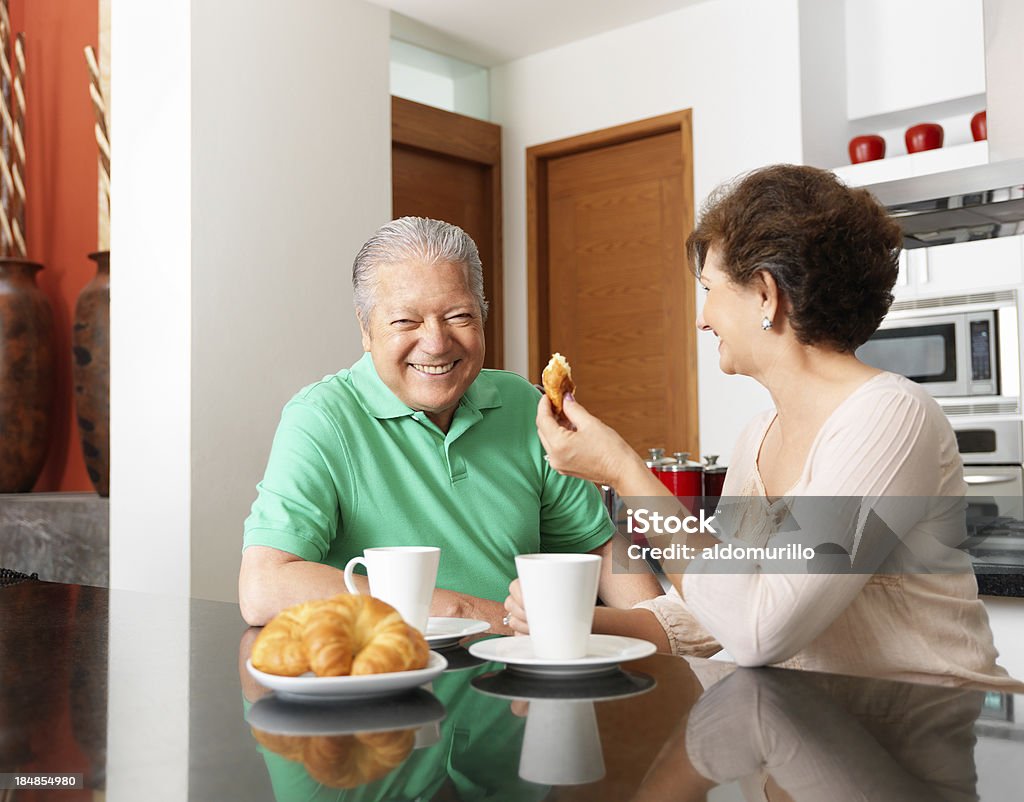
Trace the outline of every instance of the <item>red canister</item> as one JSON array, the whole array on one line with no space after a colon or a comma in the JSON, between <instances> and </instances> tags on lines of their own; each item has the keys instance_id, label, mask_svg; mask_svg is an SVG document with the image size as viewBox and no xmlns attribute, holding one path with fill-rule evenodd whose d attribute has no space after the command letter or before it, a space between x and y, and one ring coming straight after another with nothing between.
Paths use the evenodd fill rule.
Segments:
<instances>
[{"instance_id":1,"label":"red canister","mask_svg":"<svg viewBox=\"0 0 1024 802\"><path fill-rule=\"evenodd\" d=\"M704 507L710 514L716 509L721 496L728 467L718 464L718 455L705 455L704 460Z\"/></svg>"},{"instance_id":2,"label":"red canister","mask_svg":"<svg viewBox=\"0 0 1024 802\"><path fill-rule=\"evenodd\" d=\"M700 499L702 492L702 484L703 468L700 464L688 461L681 452L673 464L663 466L658 477L674 496L690 499Z\"/></svg>"}]
</instances>

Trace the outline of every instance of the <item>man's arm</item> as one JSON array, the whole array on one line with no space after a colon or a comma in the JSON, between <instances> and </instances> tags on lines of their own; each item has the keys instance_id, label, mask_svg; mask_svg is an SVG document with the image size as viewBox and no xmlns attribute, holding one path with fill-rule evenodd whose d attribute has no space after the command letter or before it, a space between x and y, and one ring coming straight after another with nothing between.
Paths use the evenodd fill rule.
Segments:
<instances>
[{"instance_id":1,"label":"man's arm","mask_svg":"<svg viewBox=\"0 0 1024 802\"><path fill-rule=\"evenodd\" d=\"M239 602L243 619L252 626L263 626L279 612L289 606L313 599L324 598L347 592L342 571L331 566L309 561L284 551L264 546L251 546L243 551L239 582ZM491 631L500 634L511 634L511 630L501 622L505 614L504 604L444 589L435 589L430 612L431 616L469 618L487 621L491 626ZM356 574L352 577L362 593L370 593L366 576Z\"/></svg>"},{"instance_id":2,"label":"man's arm","mask_svg":"<svg viewBox=\"0 0 1024 802\"><path fill-rule=\"evenodd\" d=\"M252 626L263 626L278 613L289 606L314 599L324 598L347 592L342 571L328 565L305 560L291 553L265 546L250 546L243 551L239 580L239 602L243 619ZM362 592L368 592L367 577L356 575L354 579Z\"/></svg>"},{"instance_id":3,"label":"man's arm","mask_svg":"<svg viewBox=\"0 0 1024 802\"><path fill-rule=\"evenodd\" d=\"M644 573L626 573L631 561L626 556L624 539L614 534L606 543L590 552L602 557L601 573L598 594L605 605L614 608L629 608L638 603L662 595L663 591L658 581L644 562ZM624 567L618 572L614 571L615 562Z\"/></svg>"}]
</instances>

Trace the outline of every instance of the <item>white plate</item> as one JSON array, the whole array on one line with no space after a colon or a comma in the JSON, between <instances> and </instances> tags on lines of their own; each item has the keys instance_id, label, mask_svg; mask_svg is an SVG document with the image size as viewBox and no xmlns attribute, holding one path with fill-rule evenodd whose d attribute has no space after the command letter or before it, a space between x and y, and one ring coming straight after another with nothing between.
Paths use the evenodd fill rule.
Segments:
<instances>
[{"instance_id":1,"label":"white plate","mask_svg":"<svg viewBox=\"0 0 1024 802\"><path fill-rule=\"evenodd\" d=\"M541 658L536 656L529 636L497 638L475 642L468 647L471 654L484 660L501 662L519 671L537 674L560 675L606 672L616 667L621 662L639 659L648 656L656 651L655 645L647 641L627 637L606 635L590 635L588 642L587 655L574 660Z\"/></svg>"},{"instance_id":2,"label":"white plate","mask_svg":"<svg viewBox=\"0 0 1024 802\"><path fill-rule=\"evenodd\" d=\"M297 700L356 699L393 694L400 691L417 687L431 681L442 673L447 666L447 659L432 650L429 654L428 665L424 669L357 676L318 677L310 673L297 677L289 677L265 673L253 667L250 659L246 661L247 670L259 683L285 697Z\"/></svg>"},{"instance_id":3,"label":"white plate","mask_svg":"<svg viewBox=\"0 0 1024 802\"><path fill-rule=\"evenodd\" d=\"M432 617L428 619L427 630L424 637L429 645L433 648L457 644L464 637L486 631L490 627L487 622L473 619L438 617Z\"/></svg>"}]
</instances>

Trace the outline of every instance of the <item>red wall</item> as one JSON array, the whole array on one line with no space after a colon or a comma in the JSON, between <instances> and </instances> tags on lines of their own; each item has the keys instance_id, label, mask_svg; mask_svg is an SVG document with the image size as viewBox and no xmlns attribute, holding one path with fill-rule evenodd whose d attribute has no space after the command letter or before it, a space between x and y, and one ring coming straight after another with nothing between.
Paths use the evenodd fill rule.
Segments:
<instances>
[{"instance_id":1,"label":"red wall","mask_svg":"<svg viewBox=\"0 0 1024 802\"><path fill-rule=\"evenodd\" d=\"M57 389L53 409L51 443L46 465L33 490L93 490L84 465L76 424L71 379L71 322L78 293L94 272L94 265L86 256L97 248L97 157L93 134L94 118L88 92L89 76L83 53L85 45L98 46L98 0L8 0L14 31L25 33L26 63L26 226L28 258L45 264L37 281L50 300L55 316L57 344Z\"/></svg>"}]
</instances>

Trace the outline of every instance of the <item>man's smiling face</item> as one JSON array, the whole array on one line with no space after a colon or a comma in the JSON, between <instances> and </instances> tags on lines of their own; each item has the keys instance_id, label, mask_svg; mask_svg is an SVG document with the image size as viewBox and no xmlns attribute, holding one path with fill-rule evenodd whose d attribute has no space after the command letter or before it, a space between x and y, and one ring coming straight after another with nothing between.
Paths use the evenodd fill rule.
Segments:
<instances>
[{"instance_id":1,"label":"man's smiling face","mask_svg":"<svg viewBox=\"0 0 1024 802\"><path fill-rule=\"evenodd\" d=\"M377 373L388 388L410 408L424 411L443 431L447 431L460 399L482 369L485 349L481 311L476 298L469 287L466 267L448 263L429 265L416 262L380 265L376 270L372 309L368 321L360 321L364 350L370 352Z\"/></svg>"}]
</instances>

